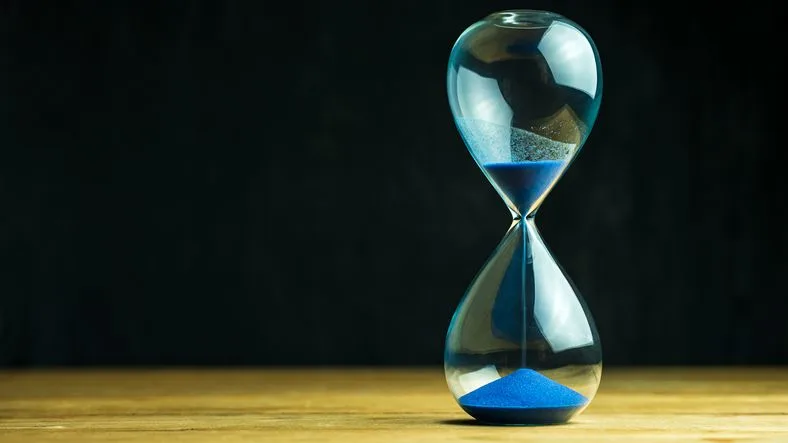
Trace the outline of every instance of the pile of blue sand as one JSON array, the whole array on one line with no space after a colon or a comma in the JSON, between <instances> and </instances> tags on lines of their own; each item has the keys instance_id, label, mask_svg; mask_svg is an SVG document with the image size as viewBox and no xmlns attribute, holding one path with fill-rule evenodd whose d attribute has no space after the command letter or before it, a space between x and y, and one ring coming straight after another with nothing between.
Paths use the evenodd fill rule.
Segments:
<instances>
[{"instance_id":1,"label":"pile of blue sand","mask_svg":"<svg viewBox=\"0 0 788 443\"><path fill-rule=\"evenodd\" d=\"M538 161L526 161L495 163L485 163L483 166L491 178L511 201L522 215L528 212L533 205L553 183L564 167L565 162L558 160L542 160Z\"/></svg>"},{"instance_id":2,"label":"pile of blue sand","mask_svg":"<svg viewBox=\"0 0 788 443\"><path fill-rule=\"evenodd\" d=\"M586 397L530 369L520 369L508 375L481 387L459 398L458 402L465 411L478 420L486 423L515 425L563 423L569 420L577 410L585 406L588 401Z\"/></svg>"}]
</instances>

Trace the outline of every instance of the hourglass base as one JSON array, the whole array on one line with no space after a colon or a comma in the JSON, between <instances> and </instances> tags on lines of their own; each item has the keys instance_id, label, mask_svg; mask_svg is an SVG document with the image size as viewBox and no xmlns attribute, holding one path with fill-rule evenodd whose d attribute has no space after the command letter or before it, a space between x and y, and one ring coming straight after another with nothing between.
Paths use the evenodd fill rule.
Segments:
<instances>
[{"instance_id":1,"label":"hourglass base","mask_svg":"<svg viewBox=\"0 0 788 443\"><path fill-rule=\"evenodd\" d=\"M463 406L463 410L480 422L485 424L505 426L520 426L549 425L562 424L567 422L574 416L583 409L584 406L567 408L496 408Z\"/></svg>"},{"instance_id":2,"label":"hourglass base","mask_svg":"<svg viewBox=\"0 0 788 443\"><path fill-rule=\"evenodd\" d=\"M469 415L482 422L491 424L510 425L556 424L566 422L579 412L589 403L585 396L530 369L520 369L508 375L483 386L457 399L460 405Z\"/></svg>"}]
</instances>

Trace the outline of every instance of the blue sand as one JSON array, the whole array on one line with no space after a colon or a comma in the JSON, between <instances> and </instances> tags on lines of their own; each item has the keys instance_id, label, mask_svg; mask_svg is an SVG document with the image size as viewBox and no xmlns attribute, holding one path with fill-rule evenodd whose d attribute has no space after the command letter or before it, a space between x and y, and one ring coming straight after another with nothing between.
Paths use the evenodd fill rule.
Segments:
<instances>
[{"instance_id":1,"label":"blue sand","mask_svg":"<svg viewBox=\"0 0 788 443\"><path fill-rule=\"evenodd\" d=\"M520 369L508 375L481 387L459 398L458 402L465 411L478 420L486 423L515 425L564 423L569 420L577 411L588 403L588 399L575 391L556 382L530 369Z\"/></svg>"},{"instance_id":2,"label":"blue sand","mask_svg":"<svg viewBox=\"0 0 788 443\"><path fill-rule=\"evenodd\" d=\"M533 205L553 183L564 167L565 162L558 160L542 160L538 161L529 161L498 163L486 163L482 165L492 179L517 208L522 215L526 215Z\"/></svg>"}]
</instances>

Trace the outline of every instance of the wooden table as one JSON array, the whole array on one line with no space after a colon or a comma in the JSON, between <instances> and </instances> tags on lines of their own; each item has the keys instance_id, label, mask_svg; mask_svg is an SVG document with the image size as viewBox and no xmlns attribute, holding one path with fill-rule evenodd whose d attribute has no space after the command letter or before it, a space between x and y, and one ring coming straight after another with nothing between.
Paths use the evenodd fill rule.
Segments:
<instances>
[{"instance_id":1,"label":"wooden table","mask_svg":"<svg viewBox=\"0 0 788 443\"><path fill-rule=\"evenodd\" d=\"M609 369L604 372L601 390L586 412L569 425L538 427L495 427L478 425L462 412L449 395L440 369L260 370L165 370L0 372L0 443L125 441L134 442L410 442L516 441L587 442L788 442L788 368L754 369L671 369Z\"/></svg>"}]
</instances>

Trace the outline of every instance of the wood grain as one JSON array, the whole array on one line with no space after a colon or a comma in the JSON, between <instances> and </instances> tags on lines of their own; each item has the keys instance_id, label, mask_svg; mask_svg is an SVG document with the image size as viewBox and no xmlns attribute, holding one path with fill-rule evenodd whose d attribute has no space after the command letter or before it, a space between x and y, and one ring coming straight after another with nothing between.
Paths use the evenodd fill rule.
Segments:
<instances>
[{"instance_id":1,"label":"wood grain","mask_svg":"<svg viewBox=\"0 0 788 443\"><path fill-rule=\"evenodd\" d=\"M499 441L614 442L788 442L788 368L712 369L672 368L668 369L606 369L598 396L586 412L568 425L541 427L495 427L476 425L457 406L449 394L440 369L418 369L137 370L0 372L0 443L31 442L145 442L166 441L191 442L417 442Z\"/></svg>"}]
</instances>

